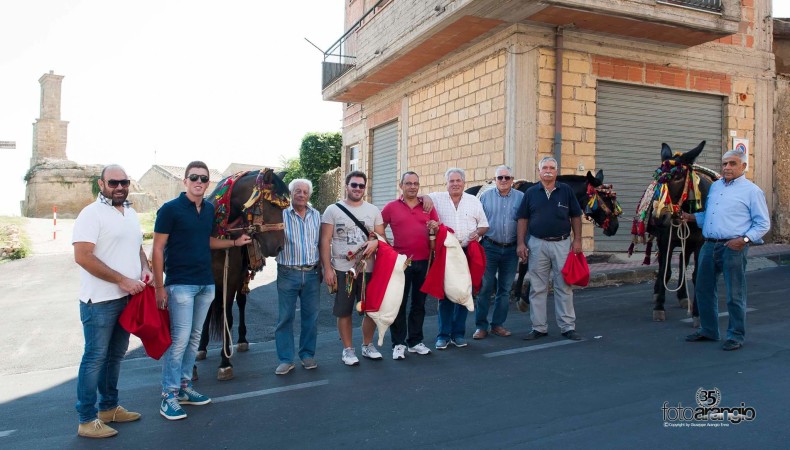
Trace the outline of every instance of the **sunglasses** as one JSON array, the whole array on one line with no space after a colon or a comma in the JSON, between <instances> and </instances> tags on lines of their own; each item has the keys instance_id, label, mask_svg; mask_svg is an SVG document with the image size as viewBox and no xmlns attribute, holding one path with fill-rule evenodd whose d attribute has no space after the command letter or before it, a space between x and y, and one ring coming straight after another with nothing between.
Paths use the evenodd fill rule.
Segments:
<instances>
[{"instance_id":1,"label":"sunglasses","mask_svg":"<svg viewBox=\"0 0 790 450\"><path fill-rule=\"evenodd\" d=\"M501 175L496 177L497 180L501 181L506 180L504 181L509 181L514 177L510 176L501 176Z\"/></svg>"},{"instance_id":2,"label":"sunglasses","mask_svg":"<svg viewBox=\"0 0 790 450\"><path fill-rule=\"evenodd\" d=\"M110 179L105 181L109 188L116 188L120 185L119 184L123 187L127 187L131 184L129 179L116 180L114 179Z\"/></svg>"},{"instance_id":3,"label":"sunglasses","mask_svg":"<svg viewBox=\"0 0 790 450\"><path fill-rule=\"evenodd\" d=\"M208 183L209 181L209 176L205 175L190 174L187 178L191 181L196 183L199 179L201 183Z\"/></svg>"},{"instance_id":4,"label":"sunglasses","mask_svg":"<svg viewBox=\"0 0 790 450\"><path fill-rule=\"evenodd\" d=\"M360 183L353 182L349 183L349 186L354 189L365 189L366 185L367 184L361 183Z\"/></svg>"}]
</instances>

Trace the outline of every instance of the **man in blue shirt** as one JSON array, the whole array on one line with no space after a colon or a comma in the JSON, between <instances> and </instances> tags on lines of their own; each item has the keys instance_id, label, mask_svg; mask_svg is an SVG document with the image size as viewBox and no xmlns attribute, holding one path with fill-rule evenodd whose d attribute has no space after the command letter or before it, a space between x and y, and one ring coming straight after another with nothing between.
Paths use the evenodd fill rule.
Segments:
<instances>
[{"instance_id":1,"label":"man in blue shirt","mask_svg":"<svg viewBox=\"0 0 790 450\"><path fill-rule=\"evenodd\" d=\"M250 236L244 235L234 240L222 240L211 237L214 223L214 206L203 198L209 183L209 171L205 163L193 160L186 168L184 182L186 189L180 196L164 204L158 211L154 228L153 263L156 298L159 309L169 309L172 344L163 356L161 415L170 421L188 417L179 404L202 405L209 403L212 399L193 390L191 377L203 324L215 293L211 250L245 245L251 241Z\"/></svg>"},{"instance_id":2,"label":"man in blue shirt","mask_svg":"<svg viewBox=\"0 0 790 450\"><path fill-rule=\"evenodd\" d=\"M576 253L582 252L581 225L581 209L572 190L568 185L556 181L558 170L556 158L546 157L539 162L540 183L528 189L518 213L517 252L521 259L528 259L530 278L530 315L532 322L532 331L523 339L532 340L548 335L546 310L548 289L550 278L553 283L556 321L564 337L573 340L582 340L581 336L575 331L575 315L572 289L565 281L561 273L570 250ZM571 229L573 233L573 240L569 240ZM526 242L527 231L529 236Z\"/></svg>"},{"instance_id":3,"label":"man in blue shirt","mask_svg":"<svg viewBox=\"0 0 790 450\"><path fill-rule=\"evenodd\" d=\"M278 320L275 332L276 349L280 363L274 373L278 375L285 375L294 368L294 347L293 324L295 316L297 299L300 303L300 344L298 353L303 367L308 370L318 368L314 358L317 338L317 323L319 311L319 236L321 221L320 213L308 204L313 190L312 181L305 179L295 179L290 182L291 205L283 211L285 238L283 250L277 255Z\"/></svg>"},{"instance_id":4,"label":"man in blue shirt","mask_svg":"<svg viewBox=\"0 0 790 450\"><path fill-rule=\"evenodd\" d=\"M502 337L510 336L511 332L503 326L508 314L510 292L518 266L518 257L516 251L517 213L524 196L523 192L513 189L512 169L505 164L496 168L494 180L497 189L490 189L481 195L480 200L489 223L489 228L482 241L486 256L486 266L481 289L477 298L475 311L476 329L472 339L483 339L489 334L488 314L490 297L495 292L494 305L490 333Z\"/></svg>"},{"instance_id":5,"label":"man in blue shirt","mask_svg":"<svg viewBox=\"0 0 790 450\"><path fill-rule=\"evenodd\" d=\"M769 213L763 191L744 176L748 158L743 152L732 150L725 153L722 158L722 178L711 185L704 211L694 214L682 213L682 219L699 223L705 240L699 256L695 289L695 297L699 311L701 328L685 339L690 342L719 340L717 281L723 272L727 296L727 308L729 315L727 338L722 348L726 351L736 350L742 347L745 335L746 293L745 273L749 243L762 243L762 238L770 228Z\"/></svg>"}]
</instances>

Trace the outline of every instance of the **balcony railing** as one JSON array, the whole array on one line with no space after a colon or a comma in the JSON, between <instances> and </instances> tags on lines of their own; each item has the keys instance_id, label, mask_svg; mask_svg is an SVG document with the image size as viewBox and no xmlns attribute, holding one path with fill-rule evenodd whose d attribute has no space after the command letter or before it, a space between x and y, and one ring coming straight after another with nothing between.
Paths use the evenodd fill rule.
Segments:
<instances>
[{"instance_id":1,"label":"balcony railing","mask_svg":"<svg viewBox=\"0 0 790 450\"><path fill-rule=\"evenodd\" d=\"M356 57L352 55L347 54L346 42L351 34L355 32L364 22L367 17L375 13L376 9L386 0L380 0L372 7L339 38L324 54L323 68L322 73L322 89L324 89L346 72L355 66Z\"/></svg>"},{"instance_id":2,"label":"balcony railing","mask_svg":"<svg viewBox=\"0 0 790 450\"><path fill-rule=\"evenodd\" d=\"M671 4L699 10L720 13L722 12L722 0L657 0L657 3Z\"/></svg>"}]
</instances>

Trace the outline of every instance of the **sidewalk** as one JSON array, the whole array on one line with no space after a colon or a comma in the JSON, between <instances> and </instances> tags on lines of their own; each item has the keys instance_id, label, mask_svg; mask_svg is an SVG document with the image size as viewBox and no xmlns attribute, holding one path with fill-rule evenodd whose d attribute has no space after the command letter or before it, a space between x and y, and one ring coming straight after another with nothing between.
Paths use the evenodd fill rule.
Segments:
<instances>
[{"instance_id":1,"label":"sidewalk","mask_svg":"<svg viewBox=\"0 0 790 450\"><path fill-rule=\"evenodd\" d=\"M652 264L643 266L644 252L644 246L629 257L624 253L614 253L599 255L595 255L594 260L605 256L606 262L589 263L591 274L589 287L594 287L636 283L655 280L658 268L654 252ZM790 263L790 244L764 244L762 245L754 245L749 248L747 271L755 270L778 265ZM677 278L677 259L678 251L676 250L672 263L673 277ZM689 266L692 268L694 263L693 257Z\"/></svg>"}]
</instances>

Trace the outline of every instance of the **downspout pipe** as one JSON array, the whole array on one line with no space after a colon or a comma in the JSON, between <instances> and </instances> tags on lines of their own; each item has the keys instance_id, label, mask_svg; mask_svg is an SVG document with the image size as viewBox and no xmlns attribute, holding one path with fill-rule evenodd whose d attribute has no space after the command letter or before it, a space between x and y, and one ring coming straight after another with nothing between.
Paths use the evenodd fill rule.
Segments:
<instances>
[{"instance_id":1,"label":"downspout pipe","mask_svg":"<svg viewBox=\"0 0 790 450\"><path fill-rule=\"evenodd\" d=\"M563 27L557 26L555 34L555 88L554 92L555 100L555 119L554 142L554 157L557 161L558 174L561 173L562 166L561 162L562 150L562 122L563 118L562 99L563 77Z\"/></svg>"}]
</instances>

